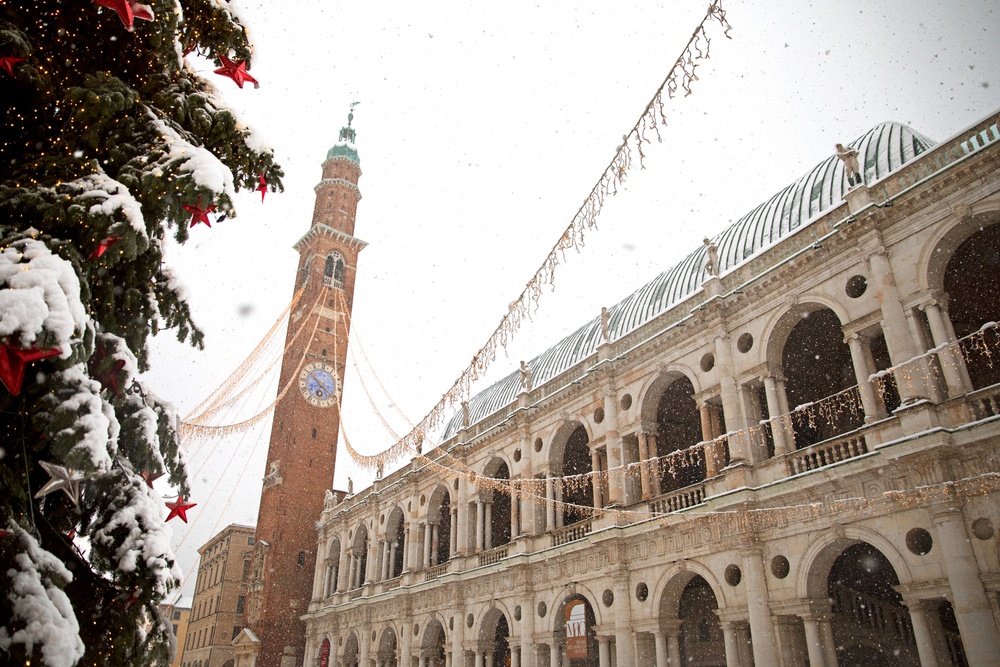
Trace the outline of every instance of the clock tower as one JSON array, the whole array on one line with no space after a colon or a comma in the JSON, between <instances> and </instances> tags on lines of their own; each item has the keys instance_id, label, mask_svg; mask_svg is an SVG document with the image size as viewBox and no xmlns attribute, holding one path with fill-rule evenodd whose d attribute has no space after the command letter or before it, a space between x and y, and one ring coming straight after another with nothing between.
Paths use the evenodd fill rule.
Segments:
<instances>
[{"instance_id":1,"label":"clock tower","mask_svg":"<svg viewBox=\"0 0 1000 667\"><path fill-rule=\"evenodd\" d=\"M360 160L354 144L353 107L347 122L322 165L322 179L315 187L315 206L310 229L293 245L300 255L294 289L297 296L290 313L253 549L245 620L256 644L257 667L298 667L302 665L306 626L298 618L307 611L315 568L316 548L316 522L322 513L326 491L332 488L340 422L339 403L343 382L358 255L366 244L354 236L355 218L359 199Z\"/></svg>"}]
</instances>

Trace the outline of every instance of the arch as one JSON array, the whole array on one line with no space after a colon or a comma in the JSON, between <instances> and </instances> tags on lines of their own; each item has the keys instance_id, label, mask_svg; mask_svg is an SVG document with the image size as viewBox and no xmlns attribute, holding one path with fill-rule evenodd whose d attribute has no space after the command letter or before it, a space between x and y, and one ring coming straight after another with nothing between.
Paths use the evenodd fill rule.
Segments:
<instances>
[{"instance_id":1,"label":"arch","mask_svg":"<svg viewBox=\"0 0 1000 667\"><path fill-rule=\"evenodd\" d=\"M492 664L497 666L509 664L510 656L510 628L509 615L505 607L491 606L485 612L479 622L479 631L477 635L479 639L479 646L493 656Z\"/></svg>"},{"instance_id":2,"label":"arch","mask_svg":"<svg viewBox=\"0 0 1000 667\"><path fill-rule=\"evenodd\" d=\"M377 660L379 664L394 667L397 663L396 656L399 642L397 633L391 622L382 631L377 644Z\"/></svg>"},{"instance_id":3,"label":"arch","mask_svg":"<svg viewBox=\"0 0 1000 667\"><path fill-rule=\"evenodd\" d=\"M419 646L421 656L428 657L428 665L445 665L445 656L447 648L447 642L446 625L436 612L429 616L424 626Z\"/></svg>"},{"instance_id":4,"label":"arch","mask_svg":"<svg viewBox=\"0 0 1000 667\"><path fill-rule=\"evenodd\" d=\"M913 576L901 553L884 536L864 527L851 525L842 527L835 532L824 532L815 539L803 554L797 568L795 583L797 595L801 598L822 599L827 598L827 578L835 560L846 548L864 541L877 549L886 557L892 566L901 584L913 583Z\"/></svg>"},{"instance_id":5,"label":"arch","mask_svg":"<svg viewBox=\"0 0 1000 667\"><path fill-rule=\"evenodd\" d=\"M353 589L361 587L366 582L367 572L369 539L367 526L363 521L355 531L352 543L352 569L351 578L349 582L349 587Z\"/></svg>"},{"instance_id":6,"label":"arch","mask_svg":"<svg viewBox=\"0 0 1000 667\"><path fill-rule=\"evenodd\" d=\"M450 492L444 484L438 484L432 492L428 501L426 513L427 523L425 529L437 533L436 541L432 536L430 566L441 564L450 559L451 555L452 500Z\"/></svg>"},{"instance_id":7,"label":"arch","mask_svg":"<svg viewBox=\"0 0 1000 667\"><path fill-rule=\"evenodd\" d=\"M921 289L933 291L944 291L944 270L957 248L966 240L985 226L990 226L997 223L1000 211L1000 197L993 197L976 204L946 220L930 238L922 250L919 260L917 278Z\"/></svg>"},{"instance_id":8,"label":"arch","mask_svg":"<svg viewBox=\"0 0 1000 667\"><path fill-rule=\"evenodd\" d=\"M402 508L398 505L392 509L387 517L385 525L385 538L389 546L389 562L386 571L388 579L393 579L401 575L403 567L404 555L404 514Z\"/></svg>"},{"instance_id":9,"label":"arch","mask_svg":"<svg viewBox=\"0 0 1000 667\"><path fill-rule=\"evenodd\" d=\"M489 488L479 490L481 495L489 505L488 524L484 526L486 541L485 547L489 549L510 543L512 534L511 516L512 508L511 495L505 491ZM487 463L484 468L484 477L499 480L511 480L511 467L504 456L495 455Z\"/></svg>"},{"instance_id":10,"label":"arch","mask_svg":"<svg viewBox=\"0 0 1000 667\"><path fill-rule=\"evenodd\" d=\"M551 438L549 445L548 463L552 473L558 475L562 473L562 464L565 446L567 441L574 431L581 427L586 431L588 443L593 440L593 433L588 421L585 419L579 420L573 419L571 420L566 420L558 426Z\"/></svg>"},{"instance_id":11,"label":"arch","mask_svg":"<svg viewBox=\"0 0 1000 667\"><path fill-rule=\"evenodd\" d=\"M336 287L343 287L343 283L346 271L346 264L343 255L336 251L332 251L326 256L324 267L324 284Z\"/></svg>"},{"instance_id":12,"label":"arch","mask_svg":"<svg viewBox=\"0 0 1000 667\"><path fill-rule=\"evenodd\" d=\"M686 560L673 564L665 571L656 584L655 593L653 604L661 620L670 620L677 619L681 597L686 586L695 576L699 576L706 581L716 598L720 609L725 609L727 605L725 591L719 581L708 567L698 561L690 560Z\"/></svg>"},{"instance_id":13,"label":"arch","mask_svg":"<svg viewBox=\"0 0 1000 667\"><path fill-rule=\"evenodd\" d=\"M823 309L828 309L835 314L841 326L850 321L850 317L843 305L836 300L821 294L809 294L798 297L796 303L774 314L763 330L762 337L764 344L765 358L769 369L780 369L782 365L782 353L793 328L804 318L813 312Z\"/></svg>"},{"instance_id":14,"label":"arch","mask_svg":"<svg viewBox=\"0 0 1000 667\"><path fill-rule=\"evenodd\" d=\"M706 475L705 459L701 456L689 461L686 457L665 458L673 452L689 449L703 440L701 413L695 398L698 392L689 375L675 370L667 370L660 374L647 390L641 406L642 421L645 428L653 428L648 454L654 460L650 468L656 479L652 481L654 495L679 489L703 481Z\"/></svg>"},{"instance_id":15,"label":"arch","mask_svg":"<svg viewBox=\"0 0 1000 667\"><path fill-rule=\"evenodd\" d=\"M575 583L565 589L557 592L553 601L552 608L557 612L564 610L566 603L574 597L584 599L593 607L593 611L596 623L600 625L609 621L609 619L604 618L601 606L596 603L600 598L597 592L585 584ZM553 612L552 621L552 630L555 631L564 623L564 618L560 620L555 612Z\"/></svg>"},{"instance_id":16,"label":"arch","mask_svg":"<svg viewBox=\"0 0 1000 667\"><path fill-rule=\"evenodd\" d=\"M341 664L345 667L357 667L360 656L360 642L357 634L354 630L350 630L344 642L341 658Z\"/></svg>"},{"instance_id":17,"label":"arch","mask_svg":"<svg viewBox=\"0 0 1000 667\"><path fill-rule=\"evenodd\" d=\"M695 394L700 394L702 390L697 374L684 365L674 363L666 366L648 382L639 393L639 413L641 420L645 423L651 423L656 421L658 401L669 385L680 378L686 378L693 386Z\"/></svg>"},{"instance_id":18,"label":"arch","mask_svg":"<svg viewBox=\"0 0 1000 667\"><path fill-rule=\"evenodd\" d=\"M579 601L583 603L586 628L587 657L574 659L568 663L576 667L599 667L599 652L597 636L597 628L599 624L596 612L599 607L592 601L596 599L592 594L590 598L576 591L571 590L566 592L558 606L554 606L552 616L553 634L558 637L557 642L566 645L566 606L572 602ZM623 603L628 604L627 600Z\"/></svg>"},{"instance_id":19,"label":"arch","mask_svg":"<svg viewBox=\"0 0 1000 667\"><path fill-rule=\"evenodd\" d=\"M341 567L340 559L341 553L341 544L340 537L336 535L329 540L327 545L326 554L324 590L325 597L329 597L337 591Z\"/></svg>"},{"instance_id":20,"label":"arch","mask_svg":"<svg viewBox=\"0 0 1000 667\"><path fill-rule=\"evenodd\" d=\"M318 651L317 662L318 667L330 667L330 659L332 647L329 637L324 637L321 643Z\"/></svg>"}]
</instances>

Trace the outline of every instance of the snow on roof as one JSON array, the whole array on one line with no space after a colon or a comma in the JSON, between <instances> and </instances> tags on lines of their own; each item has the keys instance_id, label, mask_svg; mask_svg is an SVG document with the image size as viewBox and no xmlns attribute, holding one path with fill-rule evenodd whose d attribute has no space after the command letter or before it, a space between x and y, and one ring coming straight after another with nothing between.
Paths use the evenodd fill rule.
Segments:
<instances>
[{"instance_id":1,"label":"snow on roof","mask_svg":"<svg viewBox=\"0 0 1000 667\"><path fill-rule=\"evenodd\" d=\"M713 239L720 258L719 275L727 273L801 228L807 226L841 203L849 187L843 164L835 155L831 155L803 176L754 209ZM704 245L699 247L678 263L649 282L610 309L609 333L612 340L619 338L661 315L700 290L707 276ZM933 147L933 141L901 123L887 122L875 127L850 144L858 151L867 184L873 184ZM602 341L600 317L596 317L529 362L534 386L540 386L596 352L598 346ZM470 426L480 421L514 400L521 387L519 371L515 371L468 400ZM460 410L449 422L442 436L443 442L458 433L462 426L462 415Z\"/></svg>"}]
</instances>

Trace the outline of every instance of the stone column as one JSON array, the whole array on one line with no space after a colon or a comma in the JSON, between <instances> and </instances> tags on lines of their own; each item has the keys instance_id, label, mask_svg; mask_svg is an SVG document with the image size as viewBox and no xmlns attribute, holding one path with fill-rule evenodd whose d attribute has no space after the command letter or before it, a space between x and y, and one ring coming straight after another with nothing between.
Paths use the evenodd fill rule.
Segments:
<instances>
[{"instance_id":1,"label":"stone column","mask_svg":"<svg viewBox=\"0 0 1000 667\"><path fill-rule=\"evenodd\" d=\"M411 647L412 627L408 619L401 619L399 630L400 637L399 652L399 658L398 667L412 667Z\"/></svg>"},{"instance_id":2,"label":"stone column","mask_svg":"<svg viewBox=\"0 0 1000 667\"><path fill-rule=\"evenodd\" d=\"M746 421L741 410L738 390L735 382L730 340L728 334L715 338L716 350L716 357L718 362L721 394L727 427L730 432L735 432L729 439L731 465L739 463L748 463L750 459L748 434Z\"/></svg>"},{"instance_id":3,"label":"stone column","mask_svg":"<svg viewBox=\"0 0 1000 667\"><path fill-rule=\"evenodd\" d=\"M477 515L476 520L476 550L480 551L484 550L484 525L485 505L482 499L478 499L476 502Z\"/></svg>"},{"instance_id":4,"label":"stone column","mask_svg":"<svg viewBox=\"0 0 1000 667\"><path fill-rule=\"evenodd\" d=\"M724 640L726 657L726 667L741 667L735 624L733 621L723 621L721 624L724 636Z\"/></svg>"},{"instance_id":5,"label":"stone column","mask_svg":"<svg viewBox=\"0 0 1000 667\"><path fill-rule=\"evenodd\" d=\"M661 487L661 478L659 460L650 465L650 477L651 493L653 497L659 496L662 492ZM647 433L647 448L650 453L652 459L657 459L657 435L653 433Z\"/></svg>"},{"instance_id":6,"label":"stone column","mask_svg":"<svg viewBox=\"0 0 1000 667\"><path fill-rule=\"evenodd\" d=\"M874 285L883 318L883 330L892 365L899 366L911 360L918 354L912 339L900 297L885 247L881 245L868 259ZM902 402L907 403L922 398L929 398L925 385L924 369L918 361L914 361L896 371L896 383Z\"/></svg>"},{"instance_id":7,"label":"stone column","mask_svg":"<svg viewBox=\"0 0 1000 667\"><path fill-rule=\"evenodd\" d=\"M938 667L939 664L935 650L933 637L928 622L927 614L937 612L932 603L924 600L914 600L912 601L904 601L909 611L921 667Z\"/></svg>"},{"instance_id":8,"label":"stone column","mask_svg":"<svg viewBox=\"0 0 1000 667\"><path fill-rule=\"evenodd\" d=\"M783 416L778 395L777 383L772 375L767 375L763 379L768 410L772 431L772 436L774 443L774 452L776 457L785 454L794 449L794 441L789 445L789 435L784 427L786 422Z\"/></svg>"},{"instance_id":9,"label":"stone column","mask_svg":"<svg viewBox=\"0 0 1000 667\"><path fill-rule=\"evenodd\" d=\"M389 539L383 540L383 555L382 553L383 561L381 578L383 581L390 578L392 573L392 554L395 552Z\"/></svg>"},{"instance_id":10,"label":"stone column","mask_svg":"<svg viewBox=\"0 0 1000 667\"><path fill-rule=\"evenodd\" d=\"M649 467L648 461L650 457L648 449L648 439L646 433L641 431L637 434L638 440L640 463L640 474L641 494L643 501L652 497L650 482Z\"/></svg>"},{"instance_id":11,"label":"stone column","mask_svg":"<svg viewBox=\"0 0 1000 667\"><path fill-rule=\"evenodd\" d=\"M817 619L820 633L821 644L825 657L825 662L828 667L836 667L838 663L836 652L836 643L833 632L832 623L832 619L829 613L825 613Z\"/></svg>"},{"instance_id":12,"label":"stone column","mask_svg":"<svg viewBox=\"0 0 1000 667\"><path fill-rule=\"evenodd\" d=\"M559 667L561 664L561 653L560 648L554 636L553 639L549 646L550 646L550 667Z\"/></svg>"},{"instance_id":13,"label":"stone column","mask_svg":"<svg viewBox=\"0 0 1000 667\"><path fill-rule=\"evenodd\" d=\"M370 663L368 655L369 653L369 647L370 641L367 635L367 632L359 633L359 663L360 667L370 667Z\"/></svg>"},{"instance_id":14,"label":"stone column","mask_svg":"<svg viewBox=\"0 0 1000 667\"><path fill-rule=\"evenodd\" d=\"M929 508L933 525L937 532L937 544L941 547L942 560L952 593L954 610L965 648L969 667L983 667L996 664L996 657L1000 655L1000 638L989 605L962 514L960 506L948 503Z\"/></svg>"},{"instance_id":15,"label":"stone column","mask_svg":"<svg viewBox=\"0 0 1000 667\"><path fill-rule=\"evenodd\" d=\"M719 473L719 460L717 456L717 447L714 441L715 435L713 434L711 410L710 406L705 402L699 403L699 413L701 425L703 448L703 452L706 468L706 479L710 479L716 477Z\"/></svg>"},{"instance_id":16,"label":"stone column","mask_svg":"<svg viewBox=\"0 0 1000 667\"><path fill-rule=\"evenodd\" d=\"M422 552L423 542L420 536L419 524L415 521L412 521L408 535L408 567L411 571L419 569L422 558Z\"/></svg>"},{"instance_id":17,"label":"stone column","mask_svg":"<svg viewBox=\"0 0 1000 667\"><path fill-rule=\"evenodd\" d=\"M957 345L949 345L954 342L945 323L945 317L941 311L938 301L934 300L922 306L927 318L933 341L934 346L942 348L937 353L948 390L949 396L953 398L963 395L971 391L971 383L968 379L968 371L963 357Z\"/></svg>"},{"instance_id":18,"label":"stone column","mask_svg":"<svg viewBox=\"0 0 1000 667\"><path fill-rule=\"evenodd\" d=\"M465 616L465 609L463 605L459 604L456 610L456 617L451 640L451 654L453 667L466 667L465 655L463 645L466 627Z\"/></svg>"},{"instance_id":19,"label":"stone column","mask_svg":"<svg viewBox=\"0 0 1000 667\"><path fill-rule=\"evenodd\" d=\"M564 524L565 513L562 505L563 497L563 482L561 479L554 482L553 486L555 498L554 508L555 514L555 528L562 528Z\"/></svg>"},{"instance_id":20,"label":"stone column","mask_svg":"<svg viewBox=\"0 0 1000 667\"><path fill-rule=\"evenodd\" d=\"M395 565L399 551L400 544L399 541L399 535L391 544L390 553L390 566L389 571L390 577L396 576Z\"/></svg>"},{"instance_id":21,"label":"stone column","mask_svg":"<svg viewBox=\"0 0 1000 667\"><path fill-rule=\"evenodd\" d=\"M533 621L532 598L529 595L522 600L522 618L520 622L520 639L522 667L536 667L537 663L537 647L534 643L533 636Z\"/></svg>"},{"instance_id":22,"label":"stone column","mask_svg":"<svg viewBox=\"0 0 1000 667\"><path fill-rule=\"evenodd\" d=\"M813 614L806 614L801 617L803 622L804 629L809 662L810 667L836 667L835 665L831 666L826 664L826 660L818 622Z\"/></svg>"},{"instance_id":23,"label":"stone column","mask_svg":"<svg viewBox=\"0 0 1000 667\"><path fill-rule=\"evenodd\" d=\"M592 450L592 469L594 473L592 488L593 494L593 505L595 509L599 509L603 507L604 502L603 497L601 477L601 466L600 453L596 450Z\"/></svg>"},{"instance_id":24,"label":"stone column","mask_svg":"<svg viewBox=\"0 0 1000 667\"><path fill-rule=\"evenodd\" d=\"M666 662L672 667L681 667L681 661L679 643L679 638L681 627L681 622L678 618L665 621L661 621L663 639L665 644L666 658ZM660 648L659 643L660 639L657 638L657 654L659 657ZM661 667L658 663L657 667Z\"/></svg>"},{"instance_id":25,"label":"stone column","mask_svg":"<svg viewBox=\"0 0 1000 667\"><path fill-rule=\"evenodd\" d=\"M552 479L551 473L546 476L546 495L547 499L546 508L546 528L549 532L556 528L555 515L555 495L553 477Z\"/></svg>"},{"instance_id":26,"label":"stone column","mask_svg":"<svg viewBox=\"0 0 1000 667\"><path fill-rule=\"evenodd\" d=\"M668 659L666 639L663 632L659 630L653 630L655 649L655 667L668 667Z\"/></svg>"},{"instance_id":27,"label":"stone column","mask_svg":"<svg viewBox=\"0 0 1000 667\"><path fill-rule=\"evenodd\" d=\"M467 482L463 479L459 479L459 486L457 495L456 512L456 553L460 555L466 555L470 550L468 530L468 513ZM461 667L465 667L464 663Z\"/></svg>"},{"instance_id":28,"label":"stone column","mask_svg":"<svg viewBox=\"0 0 1000 667\"><path fill-rule=\"evenodd\" d=\"M431 524L431 531L432 535L431 540L431 551L429 557L429 563L432 567L438 564L439 543L440 537L439 533L440 531L440 526L438 521Z\"/></svg>"},{"instance_id":29,"label":"stone column","mask_svg":"<svg viewBox=\"0 0 1000 667\"><path fill-rule=\"evenodd\" d=\"M617 665L635 665L634 644L630 603L629 577L627 571L623 570L619 572L613 587L616 613L614 615L616 653Z\"/></svg>"},{"instance_id":30,"label":"stone column","mask_svg":"<svg viewBox=\"0 0 1000 667\"><path fill-rule=\"evenodd\" d=\"M491 497L485 504L485 512L484 535L485 549L488 550L493 548L492 540L492 510L493 506L492 499L492 492Z\"/></svg>"},{"instance_id":31,"label":"stone column","mask_svg":"<svg viewBox=\"0 0 1000 667\"><path fill-rule=\"evenodd\" d=\"M520 494L512 479L510 497L511 501L510 524L510 536L512 541L520 535L520 522L519 518L521 509L520 505L521 501Z\"/></svg>"},{"instance_id":32,"label":"stone column","mask_svg":"<svg viewBox=\"0 0 1000 667\"><path fill-rule=\"evenodd\" d=\"M780 665L776 649L776 638L768 604L769 600L762 558L764 554L759 547L752 546L742 549L744 569L743 575L746 588L747 604L751 632L754 661L756 665Z\"/></svg>"},{"instance_id":33,"label":"stone column","mask_svg":"<svg viewBox=\"0 0 1000 667\"><path fill-rule=\"evenodd\" d=\"M618 431L617 408L617 393L610 385L604 392L605 432L605 444L608 457L609 479L609 488L608 492L610 504L615 505L630 505L635 500L630 497L629 486L626 479L624 466L628 463L623 443Z\"/></svg>"},{"instance_id":34,"label":"stone column","mask_svg":"<svg viewBox=\"0 0 1000 667\"><path fill-rule=\"evenodd\" d=\"M422 566L426 568L431 566L432 538L432 526L429 522L425 522L424 527L424 540L422 558Z\"/></svg>"},{"instance_id":35,"label":"stone column","mask_svg":"<svg viewBox=\"0 0 1000 667\"><path fill-rule=\"evenodd\" d=\"M520 649L520 645L511 644L510 647L511 654L510 663L511 667L520 667L521 662L520 660L521 654Z\"/></svg>"},{"instance_id":36,"label":"stone column","mask_svg":"<svg viewBox=\"0 0 1000 667\"><path fill-rule=\"evenodd\" d=\"M345 535L341 535L340 545L339 568L337 586L337 592L341 593L346 591L349 584L350 574L351 571L347 551ZM342 575L343 571L347 573L347 577Z\"/></svg>"},{"instance_id":37,"label":"stone column","mask_svg":"<svg viewBox=\"0 0 1000 667\"><path fill-rule=\"evenodd\" d=\"M599 650L599 667L611 667L610 652L610 638L606 636L598 636Z\"/></svg>"},{"instance_id":38,"label":"stone column","mask_svg":"<svg viewBox=\"0 0 1000 667\"><path fill-rule=\"evenodd\" d=\"M451 518L449 538L450 550L450 556L453 557L458 554L458 527L459 523L458 506L451 507Z\"/></svg>"},{"instance_id":39,"label":"stone column","mask_svg":"<svg viewBox=\"0 0 1000 667\"><path fill-rule=\"evenodd\" d=\"M872 383L869 381L872 371L868 364L862 340L859 334L855 333L848 336L845 341L849 347L862 405L866 422L876 421L879 417L879 406Z\"/></svg>"}]
</instances>

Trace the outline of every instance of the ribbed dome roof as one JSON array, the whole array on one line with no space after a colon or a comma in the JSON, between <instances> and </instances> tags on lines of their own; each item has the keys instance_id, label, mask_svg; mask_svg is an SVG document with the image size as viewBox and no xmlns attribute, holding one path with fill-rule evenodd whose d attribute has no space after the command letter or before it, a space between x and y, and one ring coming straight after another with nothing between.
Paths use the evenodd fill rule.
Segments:
<instances>
[{"instance_id":1,"label":"ribbed dome roof","mask_svg":"<svg viewBox=\"0 0 1000 667\"><path fill-rule=\"evenodd\" d=\"M347 157L360 166L360 159L356 149L352 143L342 142L338 142L327 152L327 159L338 157Z\"/></svg>"},{"instance_id":2,"label":"ribbed dome roof","mask_svg":"<svg viewBox=\"0 0 1000 667\"><path fill-rule=\"evenodd\" d=\"M713 239L720 258L720 275L728 272L840 204L849 188L843 164L834 154L753 210ZM706 246L700 246L676 265L658 276L610 309L609 332L613 341L645 324L697 292L708 277L705 258ZM934 142L903 124L888 122L877 126L850 144L858 151L866 183L871 184L896 170L933 146ZM529 362L534 386L538 386L553 378L594 353L601 341L599 316ZM520 373L516 371L468 400L470 424L474 424L514 401L520 386ZM461 413L457 413L449 422L442 437L446 440L456 434L461 427Z\"/></svg>"}]
</instances>

